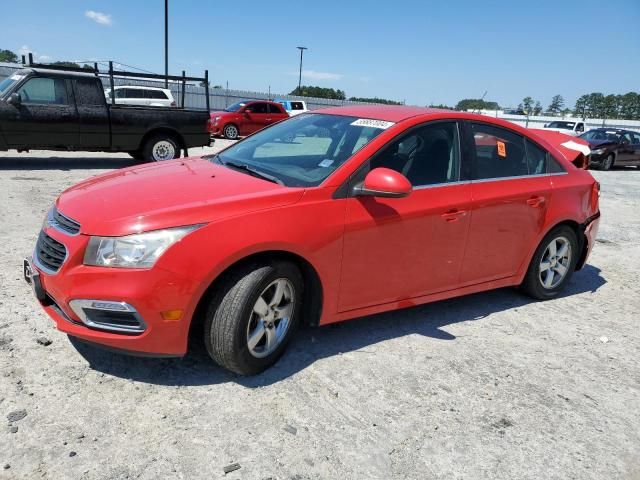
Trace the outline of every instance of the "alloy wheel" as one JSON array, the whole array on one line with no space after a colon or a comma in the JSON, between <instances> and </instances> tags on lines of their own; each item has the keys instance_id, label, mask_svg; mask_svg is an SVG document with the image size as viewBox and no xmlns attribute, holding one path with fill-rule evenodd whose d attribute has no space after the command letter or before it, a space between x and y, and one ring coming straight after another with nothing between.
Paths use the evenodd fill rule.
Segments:
<instances>
[{"instance_id":1,"label":"alloy wheel","mask_svg":"<svg viewBox=\"0 0 640 480\"><path fill-rule=\"evenodd\" d=\"M295 305L295 291L292 283L287 278L279 278L270 283L262 292L254 304L247 327L247 344L249 352L256 358L264 358L275 351L284 339L291 323Z\"/></svg>"},{"instance_id":2,"label":"alloy wheel","mask_svg":"<svg viewBox=\"0 0 640 480\"><path fill-rule=\"evenodd\" d=\"M571 245L569 240L562 236L553 239L546 248L542 256L539 266L539 279L542 285L546 289L552 289L558 286L566 276L570 268L572 257Z\"/></svg>"}]
</instances>

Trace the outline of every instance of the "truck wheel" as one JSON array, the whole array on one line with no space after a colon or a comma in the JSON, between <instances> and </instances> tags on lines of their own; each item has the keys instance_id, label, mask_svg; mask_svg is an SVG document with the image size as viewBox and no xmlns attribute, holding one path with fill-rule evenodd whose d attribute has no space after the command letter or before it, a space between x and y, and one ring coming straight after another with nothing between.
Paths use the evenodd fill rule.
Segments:
<instances>
[{"instance_id":1,"label":"truck wheel","mask_svg":"<svg viewBox=\"0 0 640 480\"><path fill-rule=\"evenodd\" d=\"M171 136L167 134L159 134L152 137L146 142L143 151L143 159L149 161L160 161L171 160L180 156L180 148L176 140Z\"/></svg>"},{"instance_id":2,"label":"truck wheel","mask_svg":"<svg viewBox=\"0 0 640 480\"><path fill-rule=\"evenodd\" d=\"M535 299L546 300L556 297L569 281L574 271L580 253L576 235L573 229L565 224L555 228L544 237L533 256L521 287L524 292Z\"/></svg>"},{"instance_id":3,"label":"truck wheel","mask_svg":"<svg viewBox=\"0 0 640 480\"><path fill-rule=\"evenodd\" d=\"M228 139L233 140L237 139L239 134L238 128L233 124L229 124L224 127L223 132L224 136Z\"/></svg>"},{"instance_id":4,"label":"truck wheel","mask_svg":"<svg viewBox=\"0 0 640 480\"><path fill-rule=\"evenodd\" d=\"M240 375L250 375L259 373L271 366L280 357L297 326L301 310L301 305L303 282L299 268L288 262L274 262L267 265L250 265L228 276L209 305L205 320L205 345L210 356L221 366Z\"/></svg>"}]
</instances>

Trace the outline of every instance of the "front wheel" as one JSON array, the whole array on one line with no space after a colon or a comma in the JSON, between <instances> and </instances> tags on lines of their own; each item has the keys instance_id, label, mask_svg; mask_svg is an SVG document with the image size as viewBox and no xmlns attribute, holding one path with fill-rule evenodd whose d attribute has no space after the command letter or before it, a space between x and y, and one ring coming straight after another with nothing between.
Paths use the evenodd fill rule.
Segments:
<instances>
[{"instance_id":1,"label":"front wheel","mask_svg":"<svg viewBox=\"0 0 640 480\"><path fill-rule=\"evenodd\" d=\"M239 130L236 126L232 124L229 124L224 127L223 131L224 137L230 140L234 140L238 138L239 134Z\"/></svg>"},{"instance_id":2,"label":"front wheel","mask_svg":"<svg viewBox=\"0 0 640 480\"><path fill-rule=\"evenodd\" d=\"M225 279L219 290L210 303L205 320L205 345L211 357L222 367L242 375L256 374L268 368L280 357L297 326L301 310L301 305L303 282L299 268L288 262L274 262L267 265L252 265L236 272Z\"/></svg>"},{"instance_id":3,"label":"front wheel","mask_svg":"<svg viewBox=\"0 0 640 480\"><path fill-rule=\"evenodd\" d=\"M610 170L614 163L614 159L613 154L609 154L602 163L601 168L602 170L606 171Z\"/></svg>"},{"instance_id":4,"label":"front wheel","mask_svg":"<svg viewBox=\"0 0 640 480\"><path fill-rule=\"evenodd\" d=\"M521 287L524 292L535 299L546 300L556 297L569 281L575 269L579 254L578 241L574 230L568 226L564 225L554 229L544 237L533 256Z\"/></svg>"},{"instance_id":5,"label":"front wheel","mask_svg":"<svg viewBox=\"0 0 640 480\"><path fill-rule=\"evenodd\" d=\"M143 159L147 161L161 161L170 160L180 157L180 148L177 141L172 136L159 134L152 137L146 142L143 148Z\"/></svg>"}]
</instances>

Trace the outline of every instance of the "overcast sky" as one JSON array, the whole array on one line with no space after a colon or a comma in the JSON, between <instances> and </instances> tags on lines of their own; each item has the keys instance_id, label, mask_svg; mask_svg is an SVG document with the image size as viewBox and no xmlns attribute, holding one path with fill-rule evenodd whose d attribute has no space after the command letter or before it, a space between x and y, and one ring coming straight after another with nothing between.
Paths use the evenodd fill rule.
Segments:
<instances>
[{"instance_id":1,"label":"overcast sky","mask_svg":"<svg viewBox=\"0 0 640 480\"><path fill-rule=\"evenodd\" d=\"M621 93L640 90L640 0L432 1L361 1L357 0L216 2L197 0L170 0L170 72L199 74L208 67L213 84L229 84L230 88L288 93L297 86L299 61L298 45L309 47L304 58L303 83L345 90L348 96L378 96L420 105L432 103L454 104L462 98L478 98L487 90L486 99L515 107L527 94L547 105L554 94L563 94L570 107L579 95L592 92ZM4 18L0 34L0 47L18 52L30 50L42 61L65 60L114 60L159 73L164 72L164 0L127 1L119 0L21 0L0 8Z\"/></svg>"}]
</instances>

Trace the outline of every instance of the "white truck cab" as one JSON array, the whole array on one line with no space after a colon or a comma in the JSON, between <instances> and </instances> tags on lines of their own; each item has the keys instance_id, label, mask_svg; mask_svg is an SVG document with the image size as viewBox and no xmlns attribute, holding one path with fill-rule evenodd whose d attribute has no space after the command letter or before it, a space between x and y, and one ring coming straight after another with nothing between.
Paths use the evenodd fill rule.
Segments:
<instances>
[{"instance_id":1,"label":"white truck cab","mask_svg":"<svg viewBox=\"0 0 640 480\"><path fill-rule=\"evenodd\" d=\"M543 129L546 130L554 131L568 135L574 136L578 136L585 132L585 124L582 120L570 121L566 121L553 121L544 125Z\"/></svg>"}]
</instances>

